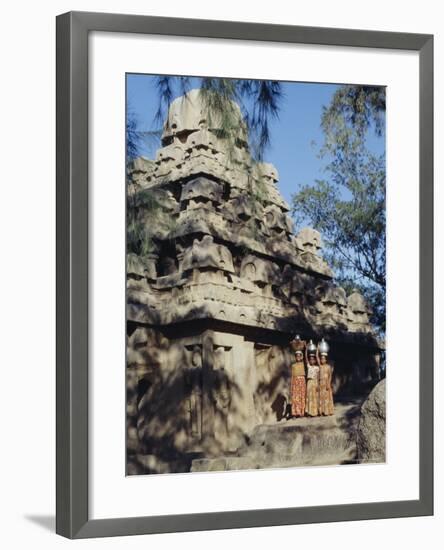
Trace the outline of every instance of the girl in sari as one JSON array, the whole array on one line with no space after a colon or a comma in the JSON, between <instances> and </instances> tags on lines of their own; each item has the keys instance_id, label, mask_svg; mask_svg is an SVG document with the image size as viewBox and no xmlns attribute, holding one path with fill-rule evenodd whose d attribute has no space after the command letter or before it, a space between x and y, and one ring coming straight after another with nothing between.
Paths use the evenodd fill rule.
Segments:
<instances>
[{"instance_id":1,"label":"girl in sari","mask_svg":"<svg viewBox=\"0 0 444 550\"><path fill-rule=\"evenodd\" d=\"M329 348L327 343L323 339L319 346L320 359L319 364L319 415L329 416L334 414L334 408L332 386L332 368L328 361L328 354Z\"/></svg>"},{"instance_id":2,"label":"girl in sari","mask_svg":"<svg viewBox=\"0 0 444 550\"><path fill-rule=\"evenodd\" d=\"M291 366L291 417L299 417L304 416L305 412L306 396L306 388L305 367L303 354L304 342L301 341L298 337L290 344L295 353L295 361Z\"/></svg>"},{"instance_id":3,"label":"girl in sari","mask_svg":"<svg viewBox=\"0 0 444 550\"><path fill-rule=\"evenodd\" d=\"M306 415L313 417L319 415L319 366L317 362L316 351L316 347L311 340L306 349L307 363L308 363L307 370L307 380L306 403Z\"/></svg>"}]
</instances>

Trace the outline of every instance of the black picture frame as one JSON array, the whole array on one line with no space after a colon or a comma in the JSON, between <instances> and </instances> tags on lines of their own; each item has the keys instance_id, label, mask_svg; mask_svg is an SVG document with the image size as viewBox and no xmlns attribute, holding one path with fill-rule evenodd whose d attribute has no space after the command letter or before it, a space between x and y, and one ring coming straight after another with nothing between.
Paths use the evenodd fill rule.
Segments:
<instances>
[{"instance_id":1,"label":"black picture frame","mask_svg":"<svg viewBox=\"0 0 444 550\"><path fill-rule=\"evenodd\" d=\"M57 17L57 124L56 128L57 160L56 174L57 182L57 301L56 434L57 465L56 470L56 533L71 538L78 538L218 529L432 515L433 511L433 36L429 35L237 22L170 18L102 13L70 12ZM418 500L224 512L90 520L88 512L88 34L93 31L264 41L419 51L420 141L419 145L420 277L420 385L420 442L419 471L420 487Z\"/></svg>"}]
</instances>

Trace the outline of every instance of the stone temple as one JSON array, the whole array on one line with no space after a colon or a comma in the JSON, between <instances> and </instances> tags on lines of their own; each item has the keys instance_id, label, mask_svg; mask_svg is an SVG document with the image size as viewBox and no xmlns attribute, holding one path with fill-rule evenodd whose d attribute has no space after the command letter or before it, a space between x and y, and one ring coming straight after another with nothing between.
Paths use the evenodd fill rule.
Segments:
<instances>
[{"instance_id":1,"label":"stone temple","mask_svg":"<svg viewBox=\"0 0 444 550\"><path fill-rule=\"evenodd\" d=\"M333 272L321 256L322 242L320 234L310 227L294 233L288 206L278 191L278 170L271 164L253 162L248 147L246 130L239 107L233 103L233 112L238 114L239 130L235 141L222 136L217 117L208 115L199 90L193 90L171 103L163 131L162 143L155 160L136 158L130 166L128 188L128 219L136 220L149 236L149 245L127 253L127 474L176 472L202 469L206 459L210 469L225 469L219 457L238 457L237 467L249 467L249 462L242 463L242 449L263 426L282 425L289 395L290 365L293 359L289 344L296 334L318 341L322 336L329 342L334 370L334 391L336 396L365 395L378 379L380 347L369 323L369 308L357 290L349 294L333 283Z\"/></svg>"}]
</instances>

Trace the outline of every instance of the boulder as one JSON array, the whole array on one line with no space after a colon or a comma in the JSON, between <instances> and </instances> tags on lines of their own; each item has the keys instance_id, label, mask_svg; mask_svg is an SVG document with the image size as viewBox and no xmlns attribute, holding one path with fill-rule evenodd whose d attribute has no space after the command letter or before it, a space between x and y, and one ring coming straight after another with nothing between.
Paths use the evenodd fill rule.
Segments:
<instances>
[{"instance_id":1,"label":"boulder","mask_svg":"<svg viewBox=\"0 0 444 550\"><path fill-rule=\"evenodd\" d=\"M362 406L360 419L357 432L357 452L359 462L368 462L372 463L379 462L385 462L386 436L386 383L384 379L375 386Z\"/></svg>"}]
</instances>

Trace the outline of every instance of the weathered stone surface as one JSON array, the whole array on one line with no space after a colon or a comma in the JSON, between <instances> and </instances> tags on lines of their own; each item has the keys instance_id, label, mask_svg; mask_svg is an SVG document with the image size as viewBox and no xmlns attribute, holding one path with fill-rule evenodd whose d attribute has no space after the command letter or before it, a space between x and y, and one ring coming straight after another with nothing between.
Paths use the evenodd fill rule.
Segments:
<instances>
[{"instance_id":1,"label":"weathered stone surface","mask_svg":"<svg viewBox=\"0 0 444 550\"><path fill-rule=\"evenodd\" d=\"M261 163L257 163L256 168L257 176L265 178L269 182L275 183L279 180L279 176L278 171L273 164L264 162L259 162Z\"/></svg>"},{"instance_id":2,"label":"weathered stone surface","mask_svg":"<svg viewBox=\"0 0 444 550\"><path fill-rule=\"evenodd\" d=\"M127 253L127 274L129 278L137 279L138 280L146 278L148 280L154 280L157 278L156 263L158 259L158 255L152 254L143 256L139 256L133 253ZM147 288L145 284L143 288Z\"/></svg>"},{"instance_id":3,"label":"weathered stone surface","mask_svg":"<svg viewBox=\"0 0 444 550\"><path fill-rule=\"evenodd\" d=\"M358 457L361 462L385 462L386 458L386 383L385 378L376 385L362 406L357 435L357 443Z\"/></svg>"},{"instance_id":4,"label":"weathered stone surface","mask_svg":"<svg viewBox=\"0 0 444 550\"><path fill-rule=\"evenodd\" d=\"M322 248L322 241L320 233L316 230L312 228L307 227L303 229L298 233L297 237L300 241L304 250L310 252L314 254L318 254Z\"/></svg>"},{"instance_id":5,"label":"weathered stone surface","mask_svg":"<svg viewBox=\"0 0 444 550\"><path fill-rule=\"evenodd\" d=\"M201 240L195 239L192 246L184 252L182 267L182 271L188 271L194 269L212 268L226 272L234 273L233 261L231 253L228 248L223 245L215 243L212 235L205 235Z\"/></svg>"},{"instance_id":6,"label":"weathered stone surface","mask_svg":"<svg viewBox=\"0 0 444 550\"><path fill-rule=\"evenodd\" d=\"M361 331L366 332L370 329L369 324L369 314L371 313L370 309L361 293L355 289L352 292L347 299L347 311L350 331Z\"/></svg>"},{"instance_id":7,"label":"weathered stone surface","mask_svg":"<svg viewBox=\"0 0 444 550\"><path fill-rule=\"evenodd\" d=\"M189 181L183 186L181 194L181 201L196 199L204 199L216 202L218 204L222 202L222 195L223 189L221 184L206 178L201 177Z\"/></svg>"},{"instance_id":8,"label":"weathered stone surface","mask_svg":"<svg viewBox=\"0 0 444 550\"><path fill-rule=\"evenodd\" d=\"M191 472L198 472L237 470L265 468L275 468L341 464L352 464L357 462L356 447L356 427L359 416L359 404L355 403L338 406L336 417L301 418L288 421L283 420L278 423L264 423L256 427L252 433L236 452L236 456L224 456L213 459L197 458L192 461Z\"/></svg>"},{"instance_id":9,"label":"weathered stone surface","mask_svg":"<svg viewBox=\"0 0 444 550\"><path fill-rule=\"evenodd\" d=\"M170 105L162 136L163 141L174 136L209 128L210 130L219 128L221 123L219 113L212 111L207 108L202 94L200 90L192 89L184 95L174 100ZM246 129L243 123L240 108L236 103L231 102L231 106L233 117L238 119L241 134L246 140Z\"/></svg>"},{"instance_id":10,"label":"weathered stone surface","mask_svg":"<svg viewBox=\"0 0 444 550\"><path fill-rule=\"evenodd\" d=\"M260 466L251 459L247 457L223 457L215 459L197 459L193 460L190 472L201 472L222 471L239 470L260 468Z\"/></svg>"}]
</instances>

